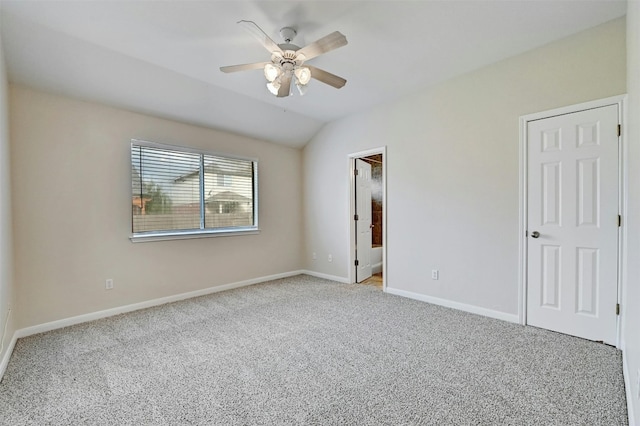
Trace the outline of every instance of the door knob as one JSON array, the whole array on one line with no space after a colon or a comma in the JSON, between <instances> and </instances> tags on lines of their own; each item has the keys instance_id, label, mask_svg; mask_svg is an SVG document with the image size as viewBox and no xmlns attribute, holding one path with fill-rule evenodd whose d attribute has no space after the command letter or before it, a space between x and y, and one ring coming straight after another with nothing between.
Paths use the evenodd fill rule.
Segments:
<instances>
[{"instance_id":1,"label":"door knob","mask_svg":"<svg viewBox=\"0 0 640 426\"><path fill-rule=\"evenodd\" d=\"M531 233L531 237L534 238L539 238L540 234L538 231L534 231Z\"/></svg>"}]
</instances>

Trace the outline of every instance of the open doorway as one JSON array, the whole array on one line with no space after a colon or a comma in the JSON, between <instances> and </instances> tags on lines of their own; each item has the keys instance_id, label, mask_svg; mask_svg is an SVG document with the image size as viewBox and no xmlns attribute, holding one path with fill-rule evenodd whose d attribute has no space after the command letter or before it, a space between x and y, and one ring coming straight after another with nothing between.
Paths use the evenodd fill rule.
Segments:
<instances>
[{"instance_id":1,"label":"open doorway","mask_svg":"<svg viewBox=\"0 0 640 426\"><path fill-rule=\"evenodd\" d=\"M382 289L386 289L386 251L385 247L386 235L385 221L386 217L385 206L386 195L385 148L373 150L350 155L351 181L351 212L350 216L351 230L351 248L350 252L352 257L351 282L375 286Z\"/></svg>"}]
</instances>

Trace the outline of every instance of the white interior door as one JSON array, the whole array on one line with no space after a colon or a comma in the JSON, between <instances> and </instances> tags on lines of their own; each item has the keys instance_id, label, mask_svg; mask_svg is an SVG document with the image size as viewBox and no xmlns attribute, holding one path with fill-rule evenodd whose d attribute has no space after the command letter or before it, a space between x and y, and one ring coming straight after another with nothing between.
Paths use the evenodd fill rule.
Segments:
<instances>
[{"instance_id":1,"label":"white interior door","mask_svg":"<svg viewBox=\"0 0 640 426\"><path fill-rule=\"evenodd\" d=\"M372 220L371 203L371 165L360 159L355 159L355 166L356 171L355 182L356 214L357 220L355 221L356 239L356 281L361 282L371 277L372 273L371 259L372 237L371 224Z\"/></svg>"},{"instance_id":2,"label":"white interior door","mask_svg":"<svg viewBox=\"0 0 640 426\"><path fill-rule=\"evenodd\" d=\"M618 197L618 105L612 105L534 121L528 123L528 221L527 240L528 248L527 271L527 324L610 344L616 344L616 323L619 208Z\"/></svg>"}]
</instances>

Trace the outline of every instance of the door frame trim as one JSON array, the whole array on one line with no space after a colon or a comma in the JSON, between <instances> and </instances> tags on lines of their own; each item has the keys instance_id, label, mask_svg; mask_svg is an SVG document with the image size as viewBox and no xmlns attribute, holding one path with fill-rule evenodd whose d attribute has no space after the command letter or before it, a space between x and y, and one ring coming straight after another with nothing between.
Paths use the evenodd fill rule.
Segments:
<instances>
[{"instance_id":1,"label":"door frame trim","mask_svg":"<svg viewBox=\"0 0 640 426\"><path fill-rule=\"evenodd\" d=\"M348 282L352 284L355 283L356 275L356 270L355 261L356 257L355 236L355 224L353 218L355 214L355 177L354 173L355 167L355 159L378 154L382 154L382 201L383 216L382 219L383 226L382 237L382 259L383 281L383 291L386 292L387 286L388 269L387 268L387 171L386 146L380 147L348 154L349 183L349 204L348 225L349 229L348 270Z\"/></svg>"},{"instance_id":2,"label":"door frame trim","mask_svg":"<svg viewBox=\"0 0 640 426\"><path fill-rule=\"evenodd\" d=\"M620 95L606 98L521 116L519 120L519 245L518 298L518 318L520 324L526 325L527 311L527 239L525 235L527 228L527 199L528 171L527 167L528 161L528 122L612 105L618 105L618 122L623 128L619 139L618 162L618 210L623 219L622 225L618 231L618 255L617 300L622 306L623 296L623 285L622 281L624 262L624 248L626 244L626 229L624 222L626 215L627 186L626 145L625 141L626 105L627 95ZM616 322L616 347L620 348L621 344L620 338L621 320L622 315L618 315Z\"/></svg>"}]
</instances>

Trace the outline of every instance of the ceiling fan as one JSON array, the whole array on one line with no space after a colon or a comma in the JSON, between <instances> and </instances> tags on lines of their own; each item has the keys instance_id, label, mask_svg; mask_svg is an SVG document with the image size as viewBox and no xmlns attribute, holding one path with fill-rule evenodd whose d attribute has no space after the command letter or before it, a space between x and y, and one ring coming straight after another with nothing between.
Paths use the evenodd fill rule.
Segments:
<instances>
[{"instance_id":1,"label":"ceiling fan","mask_svg":"<svg viewBox=\"0 0 640 426\"><path fill-rule=\"evenodd\" d=\"M252 21L241 20L238 23L248 30L271 54L271 60L267 62L262 62L220 67L221 71L227 73L257 69L263 69L269 92L278 97L285 97L290 95L292 80L302 96L306 93L307 85L312 78L339 89L346 84L346 80L338 76L318 68L305 64L306 61L348 44L346 37L338 31L332 33L302 48L290 43L298 32L290 27L281 28L280 33L284 40L283 44L277 44L256 24Z\"/></svg>"}]
</instances>

